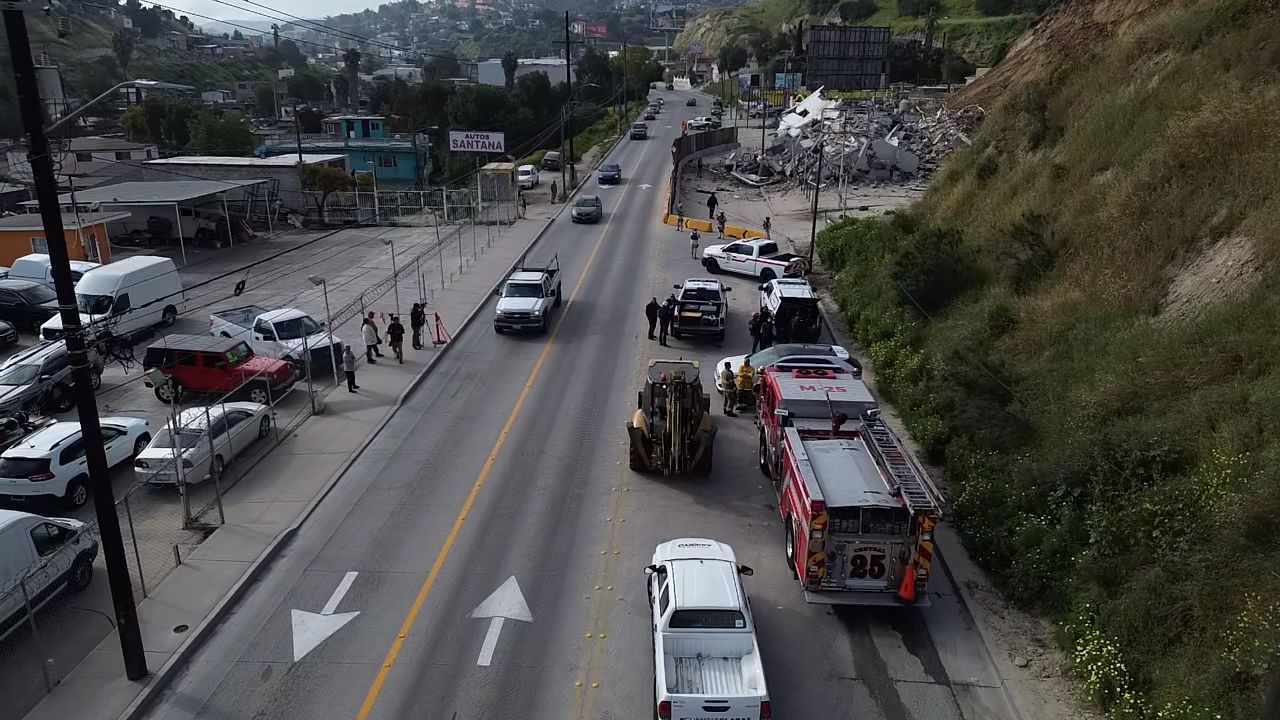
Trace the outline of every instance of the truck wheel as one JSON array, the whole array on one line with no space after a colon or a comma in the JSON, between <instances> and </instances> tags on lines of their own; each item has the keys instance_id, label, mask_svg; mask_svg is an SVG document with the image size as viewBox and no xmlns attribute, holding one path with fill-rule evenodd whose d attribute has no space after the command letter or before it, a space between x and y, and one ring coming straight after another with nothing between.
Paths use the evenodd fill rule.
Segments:
<instances>
[{"instance_id":1,"label":"truck wheel","mask_svg":"<svg viewBox=\"0 0 1280 720\"><path fill-rule=\"evenodd\" d=\"M177 309L173 306L166 306L163 311L162 315L161 324L164 327L171 327L176 322L177 316Z\"/></svg>"},{"instance_id":2,"label":"truck wheel","mask_svg":"<svg viewBox=\"0 0 1280 720\"><path fill-rule=\"evenodd\" d=\"M776 273L770 268L766 268L761 271L760 278L763 282L768 282L772 280L776 279Z\"/></svg>"},{"instance_id":3,"label":"truck wheel","mask_svg":"<svg viewBox=\"0 0 1280 720\"><path fill-rule=\"evenodd\" d=\"M553 305L555 307L561 307L563 299L562 294L562 289L558 286L557 288Z\"/></svg>"},{"instance_id":4,"label":"truck wheel","mask_svg":"<svg viewBox=\"0 0 1280 720\"><path fill-rule=\"evenodd\" d=\"M671 334L673 338L679 339L681 338L681 334L679 330L672 328L671 330Z\"/></svg>"},{"instance_id":5,"label":"truck wheel","mask_svg":"<svg viewBox=\"0 0 1280 720\"><path fill-rule=\"evenodd\" d=\"M67 505L73 508L79 508L84 506L89 500L89 493L86 482L87 478L82 475L73 479L68 485L63 498Z\"/></svg>"},{"instance_id":6,"label":"truck wheel","mask_svg":"<svg viewBox=\"0 0 1280 720\"><path fill-rule=\"evenodd\" d=\"M541 322L539 330L540 334L544 335L548 333L549 329L549 324L548 319L544 317Z\"/></svg>"},{"instance_id":7,"label":"truck wheel","mask_svg":"<svg viewBox=\"0 0 1280 720\"><path fill-rule=\"evenodd\" d=\"M86 557L79 557L74 562L67 576L67 587L73 593L77 593L86 589L91 583L93 576L93 565Z\"/></svg>"},{"instance_id":8,"label":"truck wheel","mask_svg":"<svg viewBox=\"0 0 1280 720\"><path fill-rule=\"evenodd\" d=\"M94 391L99 390L101 386L102 372L102 368L94 366L90 368L91 386Z\"/></svg>"},{"instance_id":9,"label":"truck wheel","mask_svg":"<svg viewBox=\"0 0 1280 720\"><path fill-rule=\"evenodd\" d=\"M703 261L704 267L709 273L714 274L718 273L720 269L718 263L715 259L709 258Z\"/></svg>"},{"instance_id":10,"label":"truck wheel","mask_svg":"<svg viewBox=\"0 0 1280 720\"><path fill-rule=\"evenodd\" d=\"M798 578L795 561L795 549L794 532L792 526L791 517L786 517L784 521L786 527L785 546L786 558L793 577Z\"/></svg>"},{"instance_id":11,"label":"truck wheel","mask_svg":"<svg viewBox=\"0 0 1280 720\"><path fill-rule=\"evenodd\" d=\"M171 403L180 402L182 393L182 388L180 383L172 378L156 385L154 389L154 393L158 400L165 403Z\"/></svg>"},{"instance_id":12,"label":"truck wheel","mask_svg":"<svg viewBox=\"0 0 1280 720\"><path fill-rule=\"evenodd\" d=\"M495 324L494 329L495 333L499 334L503 334L504 331L503 328Z\"/></svg>"},{"instance_id":13,"label":"truck wheel","mask_svg":"<svg viewBox=\"0 0 1280 720\"><path fill-rule=\"evenodd\" d=\"M268 387L262 384L256 384L248 390L249 401L265 405L270 405L271 396Z\"/></svg>"},{"instance_id":14,"label":"truck wheel","mask_svg":"<svg viewBox=\"0 0 1280 720\"><path fill-rule=\"evenodd\" d=\"M759 468L763 474L772 479L772 474L769 463L768 456L768 449L765 431L762 428L759 434L759 441L758 462Z\"/></svg>"},{"instance_id":15,"label":"truck wheel","mask_svg":"<svg viewBox=\"0 0 1280 720\"><path fill-rule=\"evenodd\" d=\"M50 389L48 404L49 408L55 412L65 412L71 409L75 404L75 397L73 388L67 385L58 384Z\"/></svg>"}]
</instances>

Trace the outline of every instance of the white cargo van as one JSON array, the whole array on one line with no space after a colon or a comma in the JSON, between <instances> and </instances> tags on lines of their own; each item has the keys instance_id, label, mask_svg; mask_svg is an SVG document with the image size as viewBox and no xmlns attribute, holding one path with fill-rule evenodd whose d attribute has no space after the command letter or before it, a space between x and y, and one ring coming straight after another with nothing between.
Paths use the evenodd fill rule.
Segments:
<instances>
[{"instance_id":1,"label":"white cargo van","mask_svg":"<svg viewBox=\"0 0 1280 720\"><path fill-rule=\"evenodd\" d=\"M52 289L54 285L49 255L40 253L26 255L17 259L8 271L8 277L40 283ZM94 262L71 260L72 280L78 282L84 274L93 269L101 267L99 263Z\"/></svg>"},{"instance_id":2,"label":"white cargo van","mask_svg":"<svg viewBox=\"0 0 1280 720\"><path fill-rule=\"evenodd\" d=\"M94 572L93 563L98 552L98 542L95 534L80 521L62 518L47 518L19 511L0 510L0 640L26 617L27 602L37 610L63 589L79 592L90 584Z\"/></svg>"},{"instance_id":3,"label":"white cargo van","mask_svg":"<svg viewBox=\"0 0 1280 720\"><path fill-rule=\"evenodd\" d=\"M176 266L171 259L157 256L135 256L101 266L85 274L75 286L82 323L87 327L93 323L97 332L107 332L118 337L129 336L157 326L171 326L185 307L185 296ZM63 336L62 319L57 315L41 325L41 335L46 339L57 339Z\"/></svg>"}]
</instances>

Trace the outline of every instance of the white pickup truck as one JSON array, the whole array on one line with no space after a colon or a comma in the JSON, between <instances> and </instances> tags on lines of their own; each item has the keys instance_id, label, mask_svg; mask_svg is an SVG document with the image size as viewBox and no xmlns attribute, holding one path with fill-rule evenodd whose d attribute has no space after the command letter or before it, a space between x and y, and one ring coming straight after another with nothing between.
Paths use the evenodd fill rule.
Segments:
<instances>
[{"instance_id":1,"label":"white pickup truck","mask_svg":"<svg viewBox=\"0 0 1280 720\"><path fill-rule=\"evenodd\" d=\"M210 314L210 335L247 340L255 354L287 360L297 364L309 350L312 367L328 367L335 360L340 363L343 352L343 343L306 312L293 308L267 309L252 305Z\"/></svg>"},{"instance_id":2,"label":"white pickup truck","mask_svg":"<svg viewBox=\"0 0 1280 720\"><path fill-rule=\"evenodd\" d=\"M655 671L655 717L665 720L771 720L772 714L750 607L738 576L753 574L750 567L737 565L733 548L719 541L697 538L680 538L661 543L655 550L651 565L646 568L652 624Z\"/></svg>"},{"instance_id":3,"label":"white pickup truck","mask_svg":"<svg viewBox=\"0 0 1280 720\"><path fill-rule=\"evenodd\" d=\"M507 330L518 331L531 329L544 334L550 329L550 315L562 302L562 283L557 253L545 265L527 264L522 260L501 285L494 290L494 294L499 298L495 308L494 327L496 332L500 334Z\"/></svg>"},{"instance_id":4,"label":"white pickup truck","mask_svg":"<svg viewBox=\"0 0 1280 720\"><path fill-rule=\"evenodd\" d=\"M799 277L805 275L806 261L802 256L791 253L780 253L776 242L765 239L741 240L726 244L708 246L703 250L702 263L708 272L713 273L722 271L757 277L765 282L781 277Z\"/></svg>"}]
</instances>

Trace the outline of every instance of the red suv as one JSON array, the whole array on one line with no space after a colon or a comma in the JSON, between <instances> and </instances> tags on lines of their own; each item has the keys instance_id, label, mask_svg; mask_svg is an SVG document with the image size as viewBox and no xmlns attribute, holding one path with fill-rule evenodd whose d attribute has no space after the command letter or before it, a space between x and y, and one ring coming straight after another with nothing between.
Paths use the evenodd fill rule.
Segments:
<instances>
[{"instance_id":1,"label":"red suv","mask_svg":"<svg viewBox=\"0 0 1280 720\"><path fill-rule=\"evenodd\" d=\"M297 377L292 364L286 361L255 355L246 341L231 338L196 335L169 335L147 348L143 361L146 385L153 388L157 398L165 403L175 402L185 391L223 395L233 393L240 394L254 402L269 405L278 400L291 388ZM157 379L153 370L163 374L164 380Z\"/></svg>"}]
</instances>

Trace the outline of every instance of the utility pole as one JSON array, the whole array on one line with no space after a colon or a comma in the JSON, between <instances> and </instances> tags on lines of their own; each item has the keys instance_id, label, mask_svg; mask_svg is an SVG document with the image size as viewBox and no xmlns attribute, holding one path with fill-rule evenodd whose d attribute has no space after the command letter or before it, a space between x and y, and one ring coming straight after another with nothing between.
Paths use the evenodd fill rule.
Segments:
<instances>
[{"instance_id":1,"label":"utility pole","mask_svg":"<svg viewBox=\"0 0 1280 720\"><path fill-rule=\"evenodd\" d=\"M818 211L819 192L821 181L822 163L824 151L824 143L820 142L816 147L818 155L812 206L811 231L811 241L808 256L808 272L811 272L814 265L816 242L816 226Z\"/></svg>"},{"instance_id":2,"label":"utility pole","mask_svg":"<svg viewBox=\"0 0 1280 720\"><path fill-rule=\"evenodd\" d=\"M49 143L44 130L44 117L24 14L15 2L2 10L22 119L30 141L29 158L59 306L71 368L77 407L84 443L89 480L127 677L133 682L146 677L148 672L119 524L89 368L84 334L76 300Z\"/></svg>"},{"instance_id":3,"label":"utility pole","mask_svg":"<svg viewBox=\"0 0 1280 720\"><path fill-rule=\"evenodd\" d=\"M629 122L628 105L629 100L628 96L627 73L627 45L624 41L622 45L621 60L622 58L622 110L624 122Z\"/></svg>"},{"instance_id":4,"label":"utility pole","mask_svg":"<svg viewBox=\"0 0 1280 720\"><path fill-rule=\"evenodd\" d=\"M573 115L572 56L572 48L574 44L582 44L581 41L573 41L571 37L570 20L570 13L566 9L564 17L565 40L566 80L568 100L565 121L567 128L564 132L568 140L568 158L561 158L568 163L569 182L576 186L576 168L573 163L574 157ZM566 197L570 189L567 185L564 189Z\"/></svg>"},{"instance_id":5,"label":"utility pole","mask_svg":"<svg viewBox=\"0 0 1280 720\"><path fill-rule=\"evenodd\" d=\"M298 161L298 169L300 188L305 188L305 165L303 155L301 140L300 121L298 115L298 107L295 99L292 104L293 114L293 121Z\"/></svg>"}]
</instances>

